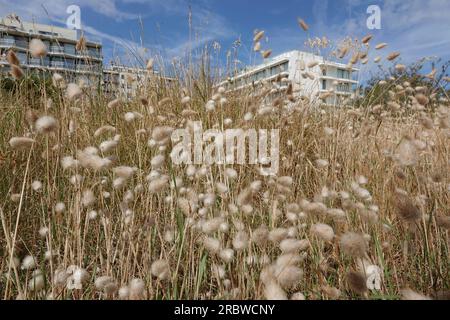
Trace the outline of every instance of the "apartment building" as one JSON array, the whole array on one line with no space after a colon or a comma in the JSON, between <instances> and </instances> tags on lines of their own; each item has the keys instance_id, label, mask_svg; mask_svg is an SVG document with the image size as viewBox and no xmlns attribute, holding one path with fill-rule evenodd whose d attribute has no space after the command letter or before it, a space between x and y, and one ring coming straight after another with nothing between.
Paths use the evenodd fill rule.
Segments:
<instances>
[{"instance_id":1,"label":"apartment building","mask_svg":"<svg viewBox=\"0 0 450 320\"><path fill-rule=\"evenodd\" d=\"M8 50L14 50L25 72L58 72L65 76L67 81L78 81L82 80L86 85L94 86L101 85L102 69L103 60L101 43L87 39L85 48L80 51L76 50L76 43L80 39L81 35L80 31L47 25L20 21L18 17L9 17L0 19L0 73L9 73L9 66L5 59ZM32 38L39 38L46 44L48 52L47 56L41 59L35 59L29 53L29 44Z\"/></svg>"},{"instance_id":2,"label":"apartment building","mask_svg":"<svg viewBox=\"0 0 450 320\"><path fill-rule=\"evenodd\" d=\"M147 70L142 68L132 67L121 65L113 64L107 68L103 69L103 87L106 94L118 96L124 99L131 99L139 94L139 90L145 82L153 73Z\"/></svg>"},{"instance_id":3,"label":"apartment building","mask_svg":"<svg viewBox=\"0 0 450 320\"><path fill-rule=\"evenodd\" d=\"M236 75L220 83L218 86L224 86L228 90L257 89L264 83L271 82L275 87L274 91L280 92L287 89L291 84L295 96L304 96L316 101L322 101L329 105L336 105L341 101L355 94L358 84L358 77L359 69L340 63L326 60L324 57L296 50L284 53L269 60L260 65L243 70Z\"/></svg>"},{"instance_id":4,"label":"apartment building","mask_svg":"<svg viewBox=\"0 0 450 320\"><path fill-rule=\"evenodd\" d=\"M160 75L157 71L149 71L143 68L125 66L123 65L113 64L103 70L103 84L104 92L108 95L122 98L123 99L128 100L140 95L142 90L146 90L150 87L160 85L163 81L166 85L176 81L174 79Z\"/></svg>"}]
</instances>

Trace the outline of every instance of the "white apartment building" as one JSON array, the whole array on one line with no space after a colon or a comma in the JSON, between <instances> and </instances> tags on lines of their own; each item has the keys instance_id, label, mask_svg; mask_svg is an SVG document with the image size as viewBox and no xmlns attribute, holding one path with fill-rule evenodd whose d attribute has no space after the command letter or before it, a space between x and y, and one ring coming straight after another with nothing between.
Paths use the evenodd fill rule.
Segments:
<instances>
[{"instance_id":1,"label":"white apartment building","mask_svg":"<svg viewBox=\"0 0 450 320\"><path fill-rule=\"evenodd\" d=\"M40 71L58 72L64 75L68 81L82 80L86 85L100 85L102 73L102 44L99 42L94 42L87 38L85 49L78 51L76 48L76 43L80 38L81 34L79 30L74 30L48 25L26 22L22 22L19 17L8 16L0 19L0 73L9 73L9 66L5 58L8 50L14 50L25 72ZM47 56L41 59L34 59L29 53L29 43L34 38L39 38L46 44L48 53Z\"/></svg>"},{"instance_id":2,"label":"white apartment building","mask_svg":"<svg viewBox=\"0 0 450 320\"><path fill-rule=\"evenodd\" d=\"M123 99L128 100L140 95L142 90L144 90L156 82L160 81L171 82L175 80L170 78L161 76L157 71L148 71L147 69L127 66L121 65L113 64L103 70L103 84L104 92L111 96L120 97Z\"/></svg>"},{"instance_id":3,"label":"white apartment building","mask_svg":"<svg viewBox=\"0 0 450 320\"><path fill-rule=\"evenodd\" d=\"M329 105L336 105L341 101L355 93L359 82L357 80L359 69L344 64L326 60L324 57L305 52L295 50L287 52L268 60L262 64L249 69L244 70L222 82L217 86L224 86L227 90L256 89L261 86L262 83L273 82L278 91L286 90L291 83L293 90L295 96L306 96L312 101L319 101L319 97L323 98L323 102Z\"/></svg>"},{"instance_id":4,"label":"white apartment building","mask_svg":"<svg viewBox=\"0 0 450 320\"><path fill-rule=\"evenodd\" d=\"M137 90L140 84L144 82L145 78L149 76L150 73L144 69L118 65L111 65L111 66L103 70L103 87L106 94L114 95L120 97L124 99L130 99L138 94Z\"/></svg>"}]
</instances>

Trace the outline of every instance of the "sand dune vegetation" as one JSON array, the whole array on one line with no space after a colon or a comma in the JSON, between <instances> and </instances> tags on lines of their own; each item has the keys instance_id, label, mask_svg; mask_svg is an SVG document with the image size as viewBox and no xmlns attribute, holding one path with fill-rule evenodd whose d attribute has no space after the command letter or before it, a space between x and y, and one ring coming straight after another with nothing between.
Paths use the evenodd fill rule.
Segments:
<instances>
[{"instance_id":1,"label":"sand dune vegetation","mask_svg":"<svg viewBox=\"0 0 450 320\"><path fill-rule=\"evenodd\" d=\"M8 54L14 89L0 92L0 219L0 294L2 299L401 299L449 299L449 266L450 190L450 101L446 87L449 79L435 74L408 73L408 68L399 64L400 52L389 52L389 46L367 36L360 43L360 47L343 46L336 49L336 58L352 65L370 64L368 53L393 71L390 75L376 81L357 98L345 100L333 108L320 105L321 97L296 94L290 90L279 92L277 99L268 99L276 90L275 83L265 83L259 91L230 92L212 82L214 70L176 66L176 82L167 83L155 78L144 80L135 99L129 100L109 96L78 83L67 83L64 74L53 74L35 90L26 87L27 78L13 54ZM279 168L277 175L262 175L259 165L196 164L175 166L171 159L173 130L184 128L191 131L194 121L200 121L205 129L249 128L280 129ZM259 43L265 32L255 33L254 51L265 59L271 56L270 44ZM45 57L46 49L40 41L33 42L33 55ZM308 30L307 22L299 18L300 33ZM159 63L156 57L147 64L153 69Z\"/></svg>"}]
</instances>

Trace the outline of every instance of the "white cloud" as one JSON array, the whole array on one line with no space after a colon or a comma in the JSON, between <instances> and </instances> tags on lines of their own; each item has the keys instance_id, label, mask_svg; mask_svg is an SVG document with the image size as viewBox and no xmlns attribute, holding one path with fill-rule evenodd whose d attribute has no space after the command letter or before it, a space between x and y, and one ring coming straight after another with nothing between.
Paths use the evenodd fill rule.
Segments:
<instances>
[{"instance_id":1,"label":"white cloud","mask_svg":"<svg viewBox=\"0 0 450 320\"><path fill-rule=\"evenodd\" d=\"M310 26L310 36L326 36L335 41L348 36L359 38L370 33L374 35L374 42L388 42L390 47L384 51L393 50L401 51L403 62L412 62L426 56L438 56L446 59L450 59L450 20L448 16L450 9L450 0L430 0L426 1L420 0L376 0L372 1L356 0L344 0L340 6L333 8L334 12L330 12L330 5L327 0L323 1L315 0L312 10L313 15L309 22ZM283 50L290 49L302 49L297 45L300 41L295 39L304 39L307 34L299 32L298 28L293 27L288 29L274 28L268 31L276 41L272 41L276 50L278 44ZM371 4L377 4L381 7L382 30L367 30L366 23L368 16L366 9Z\"/></svg>"},{"instance_id":2,"label":"white cloud","mask_svg":"<svg viewBox=\"0 0 450 320\"><path fill-rule=\"evenodd\" d=\"M206 8L194 7L192 9L192 21L191 40L189 37L188 14L188 10L187 8L179 14L183 15L186 20L186 29L182 32L169 32L169 35L166 35L166 39L170 46L164 51L169 59L182 56L187 53L189 49L194 50L214 41L219 41L236 37L236 32L224 17Z\"/></svg>"},{"instance_id":3,"label":"white cloud","mask_svg":"<svg viewBox=\"0 0 450 320\"><path fill-rule=\"evenodd\" d=\"M135 41L126 39L113 35L108 31L93 27L90 23L83 20L83 10L88 9L107 18L113 19L116 23L123 24L125 20L136 20L135 26L129 30L130 34L138 30L138 17L143 16L151 16L162 20L169 15L186 19L186 28L183 33L178 30L168 30L162 36L167 47L164 51L170 58L184 54L188 48L194 49L211 41L223 39L231 36L235 33L232 28L224 18L208 9L208 3L203 1L191 6L192 12L193 40L189 40L188 19L189 2L185 0L82 0L75 1L71 0L52 0L39 2L26 0L17 0L13 2L6 0L0 0L0 16L5 16L10 13L15 13L25 21L34 21L42 23L57 23L64 26L67 16L66 10L69 5L74 4L80 6L82 17L82 29L88 33L102 39L106 50L125 51L133 51L132 56L145 51L141 44ZM121 8L130 8L134 3L146 8L138 14L125 11ZM153 45L152 49L162 51L162 45Z\"/></svg>"},{"instance_id":4,"label":"white cloud","mask_svg":"<svg viewBox=\"0 0 450 320\"><path fill-rule=\"evenodd\" d=\"M6 0L0 0L0 15L3 16L13 12L17 14L25 20L36 19L40 21L44 19L62 19L68 16L66 10L69 5L76 4L83 10L83 8L88 8L96 13L113 19L119 21L133 19L137 19L139 15L127 12L118 8L117 4L122 1L112 0L78 0L75 2L72 0L50 0L39 2L37 1L21 0L10 1ZM131 3L133 0L127 0Z\"/></svg>"}]
</instances>

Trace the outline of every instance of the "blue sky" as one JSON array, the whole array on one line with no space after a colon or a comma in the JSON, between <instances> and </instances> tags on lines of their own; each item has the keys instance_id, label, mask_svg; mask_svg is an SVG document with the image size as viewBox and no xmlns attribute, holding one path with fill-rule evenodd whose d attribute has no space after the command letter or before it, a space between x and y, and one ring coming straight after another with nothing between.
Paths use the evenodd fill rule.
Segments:
<instances>
[{"instance_id":1,"label":"blue sky","mask_svg":"<svg viewBox=\"0 0 450 320\"><path fill-rule=\"evenodd\" d=\"M219 60L223 62L237 39L242 39L238 59L244 63L258 63L251 58L251 43L254 29L265 29L267 37L262 46L272 49L274 54L293 49L304 49L304 43L307 37L324 36L336 41L348 36L360 38L369 33L375 36L374 42L389 42L389 48L386 52L401 50L403 62L411 62L425 56L437 56L445 60L450 60L450 20L448 16L450 9L450 0L371 0L337 0L333 1L295 0L270 1L236 0L221 1L217 0L64 0L41 1L29 0L0 0L0 15L5 15L14 11L24 20L63 25L68 16L65 9L72 4L80 5L83 28L97 38L102 40L107 61L114 55L120 56L124 63L136 63L132 55L128 54L129 49L145 58L159 53L166 58L171 59L184 56L190 47L197 49L214 42L220 43ZM368 6L373 4L381 6L381 30L367 30L366 21L369 16L366 12ZM299 28L296 21L297 17L302 17L310 26L310 33L305 33ZM192 12L193 41L189 42L189 6Z\"/></svg>"}]
</instances>

